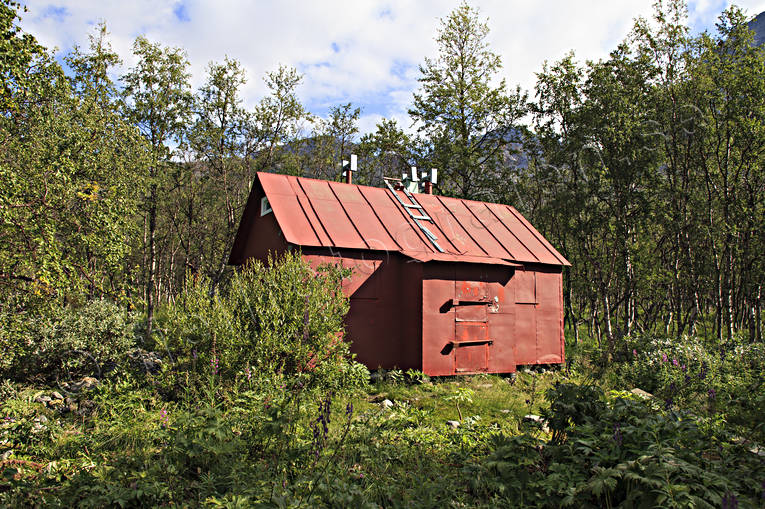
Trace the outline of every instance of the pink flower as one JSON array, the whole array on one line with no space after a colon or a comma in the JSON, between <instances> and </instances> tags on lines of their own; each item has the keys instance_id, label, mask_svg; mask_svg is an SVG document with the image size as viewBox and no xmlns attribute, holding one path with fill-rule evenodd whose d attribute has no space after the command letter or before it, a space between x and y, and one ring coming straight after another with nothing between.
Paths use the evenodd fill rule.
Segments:
<instances>
[{"instance_id":1,"label":"pink flower","mask_svg":"<svg viewBox=\"0 0 765 509\"><path fill-rule=\"evenodd\" d=\"M674 366L679 366L679 361L678 363L677 359L673 359L673 361L672 361Z\"/></svg>"},{"instance_id":2,"label":"pink flower","mask_svg":"<svg viewBox=\"0 0 765 509\"><path fill-rule=\"evenodd\" d=\"M636 349L633 349L632 352L634 357L637 358L638 356Z\"/></svg>"},{"instance_id":3,"label":"pink flower","mask_svg":"<svg viewBox=\"0 0 765 509\"><path fill-rule=\"evenodd\" d=\"M664 353L662 353L662 362L668 362L668 358L666 354Z\"/></svg>"}]
</instances>

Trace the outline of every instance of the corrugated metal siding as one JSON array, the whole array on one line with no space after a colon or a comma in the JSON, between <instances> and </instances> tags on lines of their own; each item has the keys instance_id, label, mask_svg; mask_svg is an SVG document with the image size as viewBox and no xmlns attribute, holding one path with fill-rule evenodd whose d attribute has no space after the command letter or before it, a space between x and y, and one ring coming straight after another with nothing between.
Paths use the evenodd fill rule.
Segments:
<instances>
[{"instance_id":1,"label":"corrugated metal siding","mask_svg":"<svg viewBox=\"0 0 765 509\"><path fill-rule=\"evenodd\" d=\"M424 223L438 238L438 243L447 252L440 254L386 189L259 172L257 177L269 201L287 242L300 246L325 247L382 251L396 251L419 260L428 259L496 263L505 260L516 262L569 265L568 261L558 253L513 207L423 194L414 195L435 224Z\"/></svg>"}]
</instances>

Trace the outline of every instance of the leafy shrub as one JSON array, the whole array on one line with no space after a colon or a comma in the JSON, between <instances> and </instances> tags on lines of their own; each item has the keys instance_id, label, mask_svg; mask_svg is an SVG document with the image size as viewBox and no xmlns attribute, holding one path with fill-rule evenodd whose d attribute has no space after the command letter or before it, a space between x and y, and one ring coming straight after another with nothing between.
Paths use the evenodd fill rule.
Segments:
<instances>
[{"instance_id":1,"label":"leafy shrub","mask_svg":"<svg viewBox=\"0 0 765 509\"><path fill-rule=\"evenodd\" d=\"M558 438L547 444L532 436L498 437L494 443L495 450L483 464L473 489L510 504L529 507L720 507L724 500L736 500L744 507L754 507L762 500L761 480L765 474L765 466L759 457L742 446L716 439L700 429L695 420L673 412L662 413L648 403L633 398L618 398L606 404L604 393L595 387L577 387L564 384L548 392L551 405L548 421ZM586 393L604 404L584 405L582 398Z\"/></svg>"},{"instance_id":2,"label":"leafy shrub","mask_svg":"<svg viewBox=\"0 0 765 509\"><path fill-rule=\"evenodd\" d=\"M342 268L327 265L315 271L296 253L289 252L264 264L258 261L250 263L234 274L228 287L216 294L210 281L203 277L190 277L184 290L174 304L165 309L158 319L158 342L198 375L212 374L229 381L246 379L251 388L261 384L272 386L300 380L300 384L338 389L349 384L356 384L369 373L350 364L349 344L343 340L343 318L348 310L348 300L341 292Z\"/></svg>"},{"instance_id":3,"label":"leafy shrub","mask_svg":"<svg viewBox=\"0 0 765 509\"><path fill-rule=\"evenodd\" d=\"M23 328L16 328L17 339L23 346L6 368L6 375L17 380L24 380L34 377L66 379L86 376L99 376L127 360L127 353L136 347L136 337L137 315L107 300L92 300L79 307L59 307L49 314L38 316Z\"/></svg>"}]
</instances>

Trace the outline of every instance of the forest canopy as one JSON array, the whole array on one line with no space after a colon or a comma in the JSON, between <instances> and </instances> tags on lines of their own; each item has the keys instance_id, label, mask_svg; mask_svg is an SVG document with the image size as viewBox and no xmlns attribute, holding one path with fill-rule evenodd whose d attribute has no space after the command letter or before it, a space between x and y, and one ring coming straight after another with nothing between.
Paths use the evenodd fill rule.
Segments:
<instances>
[{"instance_id":1,"label":"forest canopy","mask_svg":"<svg viewBox=\"0 0 765 509\"><path fill-rule=\"evenodd\" d=\"M358 184L381 185L381 176L396 176L412 165L440 169L439 194L508 203L519 209L573 263L565 278L566 321L577 336L581 327L607 343L636 331L662 330L676 336L697 331L729 338L738 330L761 340L764 224L765 77L762 46L755 46L743 12L734 6L722 13L713 33L691 34L683 2L658 3L653 20L638 19L628 37L604 60L579 62L574 52L541 66L534 91L524 92L496 79L503 62L487 43L488 25L477 10L464 3L441 21L437 58L424 60L410 110L416 131L383 118L374 132L358 137L360 108L348 103L332 107L327 118L314 117L297 98L302 75L285 65L263 74L268 93L250 110L243 105L240 91L249 78L238 61L228 58L208 64L203 86L192 91L186 52L138 37L132 49L138 63L119 77L114 74L121 57L112 51L106 26L100 24L91 35L89 48L73 48L61 63L22 28L19 5L2 3L2 185L0 277L3 313L18 314L56 302L74 305L102 296L146 312L149 335L155 307L179 294L188 271L210 277L215 287L228 277L227 257L256 170L338 180L341 161L354 151L360 158Z\"/></svg>"}]
</instances>

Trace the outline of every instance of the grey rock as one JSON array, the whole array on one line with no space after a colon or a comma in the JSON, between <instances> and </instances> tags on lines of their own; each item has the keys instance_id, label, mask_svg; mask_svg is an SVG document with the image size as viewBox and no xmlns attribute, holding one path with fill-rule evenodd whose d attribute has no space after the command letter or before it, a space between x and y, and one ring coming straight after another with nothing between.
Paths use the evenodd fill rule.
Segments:
<instances>
[{"instance_id":1,"label":"grey rock","mask_svg":"<svg viewBox=\"0 0 765 509\"><path fill-rule=\"evenodd\" d=\"M76 382L65 383L61 384L62 389L68 392L73 393L78 393L84 390L88 390L98 385L99 383L98 379L91 377L87 376Z\"/></svg>"},{"instance_id":2,"label":"grey rock","mask_svg":"<svg viewBox=\"0 0 765 509\"><path fill-rule=\"evenodd\" d=\"M59 400L63 400L64 398L65 397L58 392L59 391L54 391L51 393L51 397L56 399Z\"/></svg>"},{"instance_id":3,"label":"grey rock","mask_svg":"<svg viewBox=\"0 0 765 509\"><path fill-rule=\"evenodd\" d=\"M46 423L48 422L48 418L44 415L40 415L35 418L35 422Z\"/></svg>"},{"instance_id":4,"label":"grey rock","mask_svg":"<svg viewBox=\"0 0 765 509\"><path fill-rule=\"evenodd\" d=\"M51 401L51 398L48 396L42 395L37 397L33 400L36 402L45 404Z\"/></svg>"},{"instance_id":5,"label":"grey rock","mask_svg":"<svg viewBox=\"0 0 765 509\"><path fill-rule=\"evenodd\" d=\"M645 399L649 399L653 398L653 395L643 390L638 388L634 388L629 392L635 395L639 396Z\"/></svg>"},{"instance_id":6,"label":"grey rock","mask_svg":"<svg viewBox=\"0 0 765 509\"><path fill-rule=\"evenodd\" d=\"M393 403L391 400L387 399L386 399L382 401L381 404L383 408L391 408L393 407Z\"/></svg>"},{"instance_id":7,"label":"grey rock","mask_svg":"<svg viewBox=\"0 0 765 509\"><path fill-rule=\"evenodd\" d=\"M446 425L454 429L459 428L460 426L460 422L458 421L452 420L448 420L450 421L446 421Z\"/></svg>"},{"instance_id":8,"label":"grey rock","mask_svg":"<svg viewBox=\"0 0 765 509\"><path fill-rule=\"evenodd\" d=\"M149 373L154 374L160 370L162 365L162 360L159 354L141 349L136 349L128 354L132 365L135 369Z\"/></svg>"},{"instance_id":9,"label":"grey rock","mask_svg":"<svg viewBox=\"0 0 765 509\"><path fill-rule=\"evenodd\" d=\"M527 422L536 424L541 426L541 428L544 432L548 432L549 430L544 418L540 416L533 414L528 414L523 417L523 422Z\"/></svg>"}]
</instances>

